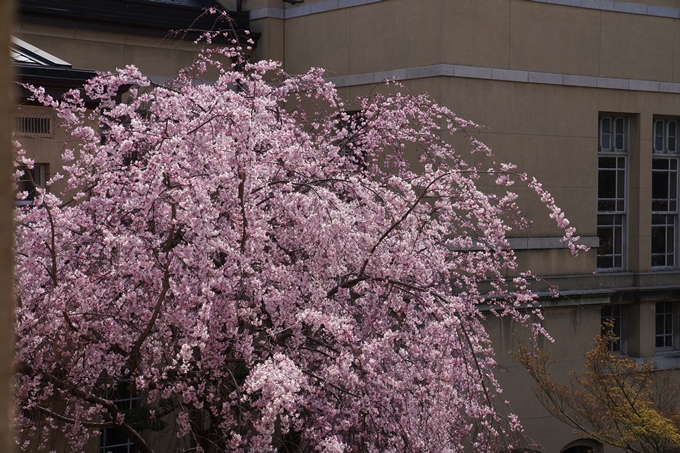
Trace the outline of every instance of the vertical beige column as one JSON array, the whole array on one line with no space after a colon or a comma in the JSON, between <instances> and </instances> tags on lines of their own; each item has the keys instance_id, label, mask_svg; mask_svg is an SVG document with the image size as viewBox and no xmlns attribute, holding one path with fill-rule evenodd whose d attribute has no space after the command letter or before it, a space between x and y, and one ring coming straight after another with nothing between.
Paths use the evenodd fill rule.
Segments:
<instances>
[{"instance_id":1,"label":"vertical beige column","mask_svg":"<svg viewBox=\"0 0 680 453\"><path fill-rule=\"evenodd\" d=\"M628 165L628 233L629 247L628 252L629 270L636 273L649 272L651 268L651 179L653 116L649 113L644 113L631 116L630 125L630 149ZM642 304L638 303L628 306L628 353L635 357L650 357L655 355L655 341L653 333L655 328L655 307L653 303ZM635 285L639 283L636 278Z\"/></svg>"},{"instance_id":2,"label":"vertical beige column","mask_svg":"<svg viewBox=\"0 0 680 453\"><path fill-rule=\"evenodd\" d=\"M12 191L10 183L10 176L12 168L11 129L10 120L14 104L12 67L9 53L10 33L13 28L14 0L0 0L0 195L0 452L14 452L14 440L11 432L12 402L12 386L13 330L13 298L12 294L13 282L12 272L13 262L12 248L13 236L13 214Z\"/></svg>"},{"instance_id":3,"label":"vertical beige column","mask_svg":"<svg viewBox=\"0 0 680 453\"><path fill-rule=\"evenodd\" d=\"M272 60L284 62L285 54L284 48L285 44L284 31L285 29L284 20L276 18L264 18L256 20L252 20L250 24L252 31L262 33L257 45L257 47L253 53L251 61Z\"/></svg>"},{"instance_id":4,"label":"vertical beige column","mask_svg":"<svg viewBox=\"0 0 680 453\"><path fill-rule=\"evenodd\" d=\"M656 354L655 343L655 303L635 303L627 306L628 328L628 354L633 357L652 357Z\"/></svg>"},{"instance_id":5,"label":"vertical beige column","mask_svg":"<svg viewBox=\"0 0 680 453\"><path fill-rule=\"evenodd\" d=\"M262 33L252 57L252 61L270 60L281 61L284 65L285 70L285 20L273 17L266 17L253 20L252 15L250 25L252 31ZM244 0L243 5L244 9L249 11L268 8L272 10L284 10L288 4L278 0Z\"/></svg>"},{"instance_id":6,"label":"vertical beige column","mask_svg":"<svg viewBox=\"0 0 680 453\"><path fill-rule=\"evenodd\" d=\"M630 142L628 182L628 234L629 246L628 251L629 271L634 272L649 272L651 268L651 217L652 135L653 119L651 114L645 113L638 115L632 115L630 122Z\"/></svg>"}]
</instances>

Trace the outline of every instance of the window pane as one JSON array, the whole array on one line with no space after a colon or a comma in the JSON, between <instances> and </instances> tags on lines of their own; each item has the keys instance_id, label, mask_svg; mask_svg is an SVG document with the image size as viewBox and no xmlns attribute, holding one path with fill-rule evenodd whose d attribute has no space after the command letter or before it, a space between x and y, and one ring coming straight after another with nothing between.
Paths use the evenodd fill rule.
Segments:
<instances>
[{"instance_id":1,"label":"window pane","mask_svg":"<svg viewBox=\"0 0 680 453\"><path fill-rule=\"evenodd\" d=\"M610 150L611 146L610 139L611 129L610 118L602 118L601 123L600 139L600 143L601 149L606 151Z\"/></svg>"},{"instance_id":2,"label":"window pane","mask_svg":"<svg viewBox=\"0 0 680 453\"><path fill-rule=\"evenodd\" d=\"M622 253L622 229L618 227L615 227L614 232L614 254L617 255L621 255Z\"/></svg>"},{"instance_id":3,"label":"window pane","mask_svg":"<svg viewBox=\"0 0 680 453\"><path fill-rule=\"evenodd\" d=\"M663 152L664 122L660 120L655 121L654 145L654 152Z\"/></svg>"},{"instance_id":4,"label":"window pane","mask_svg":"<svg viewBox=\"0 0 680 453\"><path fill-rule=\"evenodd\" d=\"M598 211L601 212L615 212L617 207L615 201L613 200L602 200L598 202Z\"/></svg>"},{"instance_id":5,"label":"window pane","mask_svg":"<svg viewBox=\"0 0 680 453\"><path fill-rule=\"evenodd\" d=\"M669 178L667 172L654 171L652 177L652 199L662 199L667 200L669 191Z\"/></svg>"},{"instance_id":6,"label":"window pane","mask_svg":"<svg viewBox=\"0 0 680 453\"><path fill-rule=\"evenodd\" d=\"M598 198L616 198L616 186L617 178L616 171L608 170L600 170L598 174Z\"/></svg>"},{"instance_id":7,"label":"window pane","mask_svg":"<svg viewBox=\"0 0 680 453\"><path fill-rule=\"evenodd\" d=\"M614 261L612 256L598 256L597 259L597 267L603 269L615 268L614 267Z\"/></svg>"},{"instance_id":8,"label":"window pane","mask_svg":"<svg viewBox=\"0 0 680 453\"><path fill-rule=\"evenodd\" d=\"M129 391L129 381L122 381L115 388L107 390L106 398L111 400L120 411L126 416L126 420L130 420L134 429L140 429L135 427L139 423L129 419L129 411L140 406L141 400L140 398L132 396ZM115 453L134 453L138 451L128 437L115 427L103 429L101 437L100 453L110 452Z\"/></svg>"},{"instance_id":9,"label":"window pane","mask_svg":"<svg viewBox=\"0 0 680 453\"><path fill-rule=\"evenodd\" d=\"M655 305L656 310L655 323L656 347L670 347L674 346L673 342L674 332L673 326L674 322L673 304L669 302L660 302Z\"/></svg>"},{"instance_id":10,"label":"window pane","mask_svg":"<svg viewBox=\"0 0 680 453\"><path fill-rule=\"evenodd\" d=\"M36 191L36 187L45 188L46 169L47 164L35 163L33 169L29 170L23 170L23 174L17 182L18 188L18 192L27 192L28 196L22 200L17 200L18 204L29 204L35 199Z\"/></svg>"},{"instance_id":11,"label":"window pane","mask_svg":"<svg viewBox=\"0 0 680 453\"><path fill-rule=\"evenodd\" d=\"M615 121L615 129L616 127L615 133L618 135L623 135L624 133L624 119L622 118L616 118Z\"/></svg>"},{"instance_id":12,"label":"window pane","mask_svg":"<svg viewBox=\"0 0 680 453\"><path fill-rule=\"evenodd\" d=\"M617 165L617 159L614 157L599 157L598 162L599 168L606 169L615 169Z\"/></svg>"},{"instance_id":13,"label":"window pane","mask_svg":"<svg viewBox=\"0 0 680 453\"><path fill-rule=\"evenodd\" d=\"M652 162L652 169L665 170L669 169L669 164L670 160L669 159L661 158L654 158Z\"/></svg>"},{"instance_id":14,"label":"window pane","mask_svg":"<svg viewBox=\"0 0 680 453\"><path fill-rule=\"evenodd\" d=\"M624 212L625 208L625 193L626 187L625 180L626 174L625 170L626 158L600 157L598 161L600 168L598 175L598 212Z\"/></svg>"},{"instance_id":15,"label":"window pane","mask_svg":"<svg viewBox=\"0 0 680 453\"><path fill-rule=\"evenodd\" d=\"M616 137L616 150L618 151L622 151L624 148L624 136L622 135L617 134Z\"/></svg>"},{"instance_id":16,"label":"window pane","mask_svg":"<svg viewBox=\"0 0 680 453\"><path fill-rule=\"evenodd\" d=\"M622 199L626 198L625 197L625 171L619 171L621 170L617 171L617 189L616 194L617 198Z\"/></svg>"},{"instance_id":17,"label":"window pane","mask_svg":"<svg viewBox=\"0 0 680 453\"><path fill-rule=\"evenodd\" d=\"M668 121L668 143L667 150L672 153L676 152L677 125L677 121Z\"/></svg>"},{"instance_id":18,"label":"window pane","mask_svg":"<svg viewBox=\"0 0 680 453\"><path fill-rule=\"evenodd\" d=\"M625 133L624 129L625 121L623 118L616 118L615 122L616 146L616 151L624 151L624 143Z\"/></svg>"},{"instance_id":19,"label":"window pane","mask_svg":"<svg viewBox=\"0 0 680 453\"><path fill-rule=\"evenodd\" d=\"M611 128L610 123L611 119L608 117L603 117L601 121L601 129L602 133L608 134L611 132Z\"/></svg>"},{"instance_id":20,"label":"window pane","mask_svg":"<svg viewBox=\"0 0 680 453\"><path fill-rule=\"evenodd\" d=\"M666 239L665 228L662 226L652 226L652 253L664 253L666 249L665 244L665 237Z\"/></svg>"},{"instance_id":21,"label":"window pane","mask_svg":"<svg viewBox=\"0 0 680 453\"><path fill-rule=\"evenodd\" d=\"M617 304L618 305L606 305L601 308L601 321L604 328L605 323L610 324L607 332L612 334L618 339L609 343L609 350L613 352L617 352L621 351L622 335L622 312L621 305Z\"/></svg>"},{"instance_id":22,"label":"window pane","mask_svg":"<svg viewBox=\"0 0 680 453\"><path fill-rule=\"evenodd\" d=\"M127 436L121 433L119 429L113 428L108 428L104 430L105 444L106 446L113 445L121 445L125 446L129 442ZM108 450L116 451L111 447L107 447L107 451ZM127 448L126 446L122 448Z\"/></svg>"},{"instance_id":23,"label":"window pane","mask_svg":"<svg viewBox=\"0 0 680 453\"><path fill-rule=\"evenodd\" d=\"M607 255L611 255L613 252L613 228L600 227L597 231L598 231L599 244L598 251L599 254Z\"/></svg>"},{"instance_id":24,"label":"window pane","mask_svg":"<svg viewBox=\"0 0 680 453\"><path fill-rule=\"evenodd\" d=\"M598 229L597 229L599 241L598 254L598 267L603 268L621 268L623 264L623 215L598 215Z\"/></svg>"},{"instance_id":25,"label":"window pane","mask_svg":"<svg viewBox=\"0 0 680 453\"><path fill-rule=\"evenodd\" d=\"M622 157L618 157L617 160L617 168L620 169L625 169L625 161L626 159Z\"/></svg>"},{"instance_id":26,"label":"window pane","mask_svg":"<svg viewBox=\"0 0 680 453\"><path fill-rule=\"evenodd\" d=\"M674 226L671 222L672 216L666 216L669 217L668 222L666 229L666 250L665 250L667 254L672 254L674 251L674 242L675 244L674 237Z\"/></svg>"}]
</instances>

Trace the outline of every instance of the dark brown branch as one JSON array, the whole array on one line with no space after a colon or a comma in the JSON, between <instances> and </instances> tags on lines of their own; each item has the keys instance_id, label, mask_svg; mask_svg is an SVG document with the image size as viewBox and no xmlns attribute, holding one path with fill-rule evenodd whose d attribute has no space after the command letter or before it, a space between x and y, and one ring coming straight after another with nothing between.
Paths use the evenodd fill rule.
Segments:
<instances>
[{"instance_id":1,"label":"dark brown branch","mask_svg":"<svg viewBox=\"0 0 680 453\"><path fill-rule=\"evenodd\" d=\"M240 180L238 188L238 196L239 198L242 217L242 235L240 247L241 254L245 254L248 222L247 218L245 206L244 192L245 188L245 181L246 177L244 172L241 172L240 176Z\"/></svg>"},{"instance_id":2,"label":"dark brown branch","mask_svg":"<svg viewBox=\"0 0 680 453\"><path fill-rule=\"evenodd\" d=\"M115 423L111 422L102 423L92 422L86 422L73 419L59 414L41 406L37 406L36 409L46 414L47 415L65 423L73 424L77 423L85 427L89 428L102 429L116 426Z\"/></svg>"},{"instance_id":3,"label":"dark brown branch","mask_svg":"<svg viewBox=\"0 0 680 453\"><path fill-rule=\"evenodd\" d=\"M43 378L60 389L66 391L73 396L89 403L102 406L108 411L105 418L109 418L108 422L111 423L134 443L140 453L154 453L137 431L123 421L119 424L117 423L120 413L115 404L111 401L86 392L71 384L49 373L42 373ZM36 371L29 365L22 363L17 365L17 372L30 376L36 376Z\"/></svg>"},{"instance_id":4,"label":"dark brown branch","mask_svg":"<svg viewBox=\"0 0 680 453\"><path fill-rule=\"evenodd\" d=\"M437 177L428 183L416 200L414 201L406 212L385 231L373 246L369 252L360 269L356 278L347 281L336 286L327 292L327 297L330 298L334 296L340 288L350 288L356 285L362 281L369 279L365 274L370 259L380 245L389 235L393 231L407 218L426 196L429 188L442 178L449 174L448 172Z\"/></svg>"},{"instance_id":5,"label":"dark brown branch","mask_svg":"<svg viewBox=\"0 0 680 453\"><path fill-rule=\"evenodd\" d=\"M57 277L57 263L56 252L55 237L56 235L54 221L50 207L43 201L43 206L47 212L50 225L50 245L47 246L51 256L51 268L49 271L54 287L56 288L58 284ZM24 164L25 171L34 190L38 190L38 187L28 166L29 165Z\"/></svg>"},{"instance_id":6,"label":"dark brown branch","mask_svg":"<svg viewBox=\"0 0 680 453\"><path fill-rule=\"evenodd\" d=\"M143 343L150 334L157 319L160 313L161 308L170 286L169 283L170 274L169 267L170 265L168 255L171 249L175 234L175 228L174 221L176 217L176 206L173 202L172 207L172 223L165 246L166 262L164 265L164 271L163 282L161 292L158 297L151 317L146 327L132 348L129 361L130 369L130 375L134 376L139 365L140 354L140 350ZM134 386L134 380L131 380L131 386Z\"/></svg>"}]
</instances>

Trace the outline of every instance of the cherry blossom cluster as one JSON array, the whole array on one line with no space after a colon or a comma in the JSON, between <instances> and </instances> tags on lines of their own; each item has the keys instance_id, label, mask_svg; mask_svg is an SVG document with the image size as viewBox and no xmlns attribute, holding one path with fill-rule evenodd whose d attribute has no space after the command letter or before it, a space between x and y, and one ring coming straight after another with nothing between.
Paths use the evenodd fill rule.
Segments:
<instances>
[{"instance_id":1,"label":"cherry blossom cluster","mask_svg":"<svg viewBox=\"0 0 680 453\"><path fill-rule=\"evenodd\" d=\"M480 453L520 447L521 425L515 416L506 414L494 372L495 364L481 306L529 325L528 307L537 305L505 236L527 224L510 192L500 197L484 192L478 184L481 174L494 173L501 188L527 179L508 164L492 165L490 170L465 162L469 152L453 150L447 134L476 126L435 103L428 95L371 95L357 101L361 111L353 115L319 68L295 77L282 73L275 62L223 64L236 54L212 49L167 86L155 86L134 67L101 74L57 103L36 88L36 99L55 108L72 136L63 153L67 190L61 194L39 189L33 207L16 209L17 424L24 449L48 445L56 431L65 432L71 451L79 451L105 428L115 427L144 452L153 451L148 426L163 420L187 449L224 452L316 451L325 452L455 452L467 447ZM122 386L142 401L147 430L113 403L111 394ZM529 182L561 229L569 224L551 196L534 180ZM472 138L469 151L491 158L491 150ZM577 237L569 227L564 237L575 253ZM218 75L212 83L199 83L207 69ZM85 110L84 96L99 103L94 111ZM33 162L21 155L17 164L29 169ZM120 91L127 91L122 104L115 101Z\"/></svg>"}]
</instances>

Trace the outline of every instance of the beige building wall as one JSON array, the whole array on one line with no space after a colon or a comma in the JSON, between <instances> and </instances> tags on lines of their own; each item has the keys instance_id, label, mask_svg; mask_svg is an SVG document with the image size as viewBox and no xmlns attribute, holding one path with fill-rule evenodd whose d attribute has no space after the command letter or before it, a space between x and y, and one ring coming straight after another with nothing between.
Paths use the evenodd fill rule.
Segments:
<instances>
[{"instance_id":1,"label":"beige building wall","mask_svg":"<svg viewBox=\"0 0 680 453\"><path fill-rule=\"evenodd\" d=\"M518 163L519 169L537 177L554 196L591 251L575 259L560 245L559 232L534 193L518 187L526 214L535 221L532 231L511 233L520 265L560 286L564 295L556 300L545 297L546 327L556 342L544 346L555 353L554 373L565 378L569 371L583 367L583 355L600 329L601 307L620 303L626 308L626 354L656 361L660 369L680 366L678 349L658 351L655 346L655 310L657 301L680 302L680 272L677 265L660 270L651 268L651 221L653 124L656 117L680 117L680 3L676 0L636 0L632 2L597 0L309 0L299 5L285 4L279 0L242 0L242 7L251 12L251 29L262 34L252 58L281 60L287 73L301 73L316 65L328 69L328 77L349 98L367 93L385 78L399 79L412 94L425 91L458 114L486 126L476 134L494 150L498 160ZM71 63L75 68L109 70L132 63L161 82L194 59L194 46L162 39L20 23L14 28L17 37ZM597 271L598 119L601 114L622 115L629 119L624 267L616 272ZM580 437L548 415L535 398L527 375L508 352L516 347L514 323L490 319L489 327L503 372L499 376L514 410L522 417L528 435L550 452L558 452ZM63 137L56 128L54 139L22 139L37 161L48 163L52 174L59 169ZM237 0L222 0L225 6L236 10ZM533 286L543 294L547 289L543 282Z\"/></svg>"},{"instance_id":2,"label":"beige building wall","mask_svg":"<svg viewBox=\"0 0 680 453\"><path fill-rule=\"evenodd\" d=\"M677 339L673 348L657 349L655 343L656 302L680 302L680 273L677 265L652 269L652 152L654 119L661 117L680 118L680 3L673 0L635 0L631 2L603 0L307 0L299 6L261 0L243 0L244 9L250 9L253 29L262 33L262 45L257 48L253 57L281 59L288 73L302 73L313 67L325 67L330 80L349 98L367 93L386 77L397 79L412 93L426 92L461 116L486 126L476 135L493 149L499 161L515 162L521 170L537 177L552 194L592 251L574 260L556 239L560 233L535 195L518 187L526 214L535 221L532 231L511 233L520 264L562 288L560 299L544 298L546 326L556 342L544 344L557 358L552 370L561 380L584 365L584 354L600 331L601 308L621 303L625 313L625 354L654 361L659 369L680 367ZM628 118L624 265L614 272L597 268L598 226L597 222L599 117L606 114ZM530 379L508 351L516 348L517 327L510 321L489 320L489 327L503 372L499 377L511 403L524 422L526 433L548 452L560 452L581 437L549 415L534 396ZM544 282L533 285L542 294L548 289ZM679 252L676 230L675 253Z\"/></svg>"},{"instance_id":3,"label":"beige building wall","mask_svg":"<svg viewBox=\"0 0 680 453\"><path fill-rule=\"evenodd\" d=\"M178 71L194 61L198 48L193 43L169 39L94 31L24 23L20 23L15 28L15 36L72 64L74 68L102 71L114 71L127 65L135 65L147 76L165 80L176 75Z\"/></svg>"}]
</instances>

